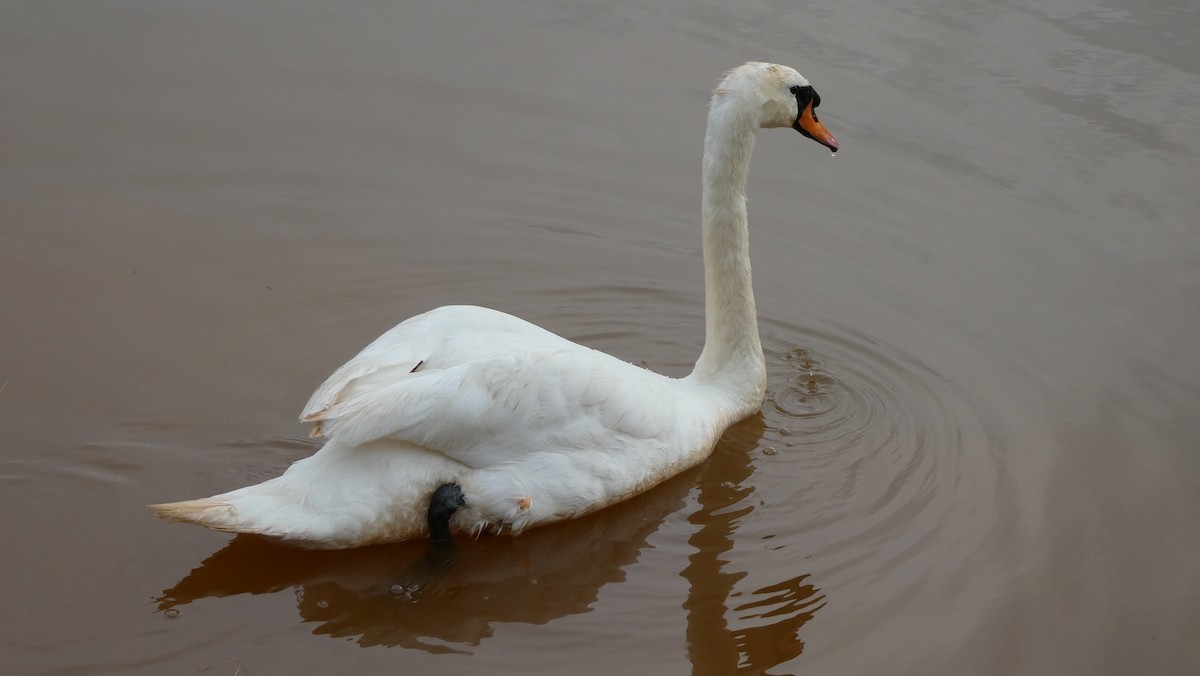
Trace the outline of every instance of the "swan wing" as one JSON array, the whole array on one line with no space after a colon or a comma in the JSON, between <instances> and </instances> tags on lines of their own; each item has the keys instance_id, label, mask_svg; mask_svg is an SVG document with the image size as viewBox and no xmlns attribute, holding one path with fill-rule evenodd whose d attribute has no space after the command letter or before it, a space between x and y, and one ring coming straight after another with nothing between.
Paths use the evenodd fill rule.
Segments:
<instances>
[{"instance_id":1,"label":"swan wing","mask_svg":"<svg viewBox=\"0 0 1200 676\"><path fill-rule=\"evenodd\" d=\"M389 383L421 368L445 369L498 352L535 345L558 346L574 344L535 325L502 312L475 306L444 306L410 318L380 336L332 374L317 388L300 414L301 422L316 422L312 436L321 436L324 432L322 421L330 408L345 398L347 389L356 384L359 390L368 383L378 385Z\"/></svg>"},{"instance_id":2,"label":"swan wing","mask_svg":"<svg viewBox=\"0 0 1200 676\"><path fill-rule=\"evenodd\" d=\"M436 450L476 469L520 460L538 451L605 450L644 445L668 438L680 425L676 381L567 340L505 314L476 307L471 312L442 314L455 330L446 332L444 321L429 322L428 314L415 317L385 334L335 373L314 395L302 418L345 446L355 446L379 439L394 439Z\"/></svg>"},{"instance_id":3,"label":"swan wing","mask_svg":"<svg viewBox=\"0 0 1200 676\"><path fill-rule=\"evenodd\" d=\"M352 446L383 438L400 440L436 450L471 467L482 468L520 460L536 452L570 453L574 450L614 450L666 439L678 425L677 403L666 378L584 347L569 349L523 349L480 358L448 368L405 372L403 368L381 370L356 380L343 390L341 399L321 416L331 438Z\"/></svg>"}]
</instances>

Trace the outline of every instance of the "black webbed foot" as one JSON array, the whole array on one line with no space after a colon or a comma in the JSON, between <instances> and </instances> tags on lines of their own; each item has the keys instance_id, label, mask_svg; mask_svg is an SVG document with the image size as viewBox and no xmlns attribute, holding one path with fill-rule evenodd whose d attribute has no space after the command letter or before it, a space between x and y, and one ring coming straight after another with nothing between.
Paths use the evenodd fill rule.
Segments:
<instances>
[{"instance_id":1,"label":"black webbed foot","mask_svg":"<svg viewBox=\"0 0 1200 676\"><path fill-rule=\"evenodd\" d=\"M447 483L438 487L431 498L427 513L431 545L435 546L447 544L451 544L450 519L459 508L465 504L466 500L460 486L455 483Z\"/></svg>"}]
</instances>

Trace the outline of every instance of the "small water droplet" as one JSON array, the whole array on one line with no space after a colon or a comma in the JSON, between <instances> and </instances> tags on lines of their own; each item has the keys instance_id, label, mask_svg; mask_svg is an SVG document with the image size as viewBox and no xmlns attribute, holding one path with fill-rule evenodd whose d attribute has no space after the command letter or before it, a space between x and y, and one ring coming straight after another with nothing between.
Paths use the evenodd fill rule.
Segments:
<instances>
[{"instance_id":1,"label":"small water droplet","mask_svg":"<svg viewBox=\"0 0 1200 676\"><path fill-rule=\"evenodd\" d=\"M534 585L538 584L538 580L535 578L534 578L530 580L530 584L533 585Z\"/></svg>"},{"instance_id":2,"label":"small water droplet","mask_svg":"<svg viewBox=\"0 0 1200 676\"><path fill-rule=\"evenodd\" d=\"M768 447L763 449L763 453L766 455L776 455L778 452L776 448L772 447Z\"/></svg>"},{"instance_id":3,"label":"small water droplet","mask_svg":"<svg viewBox=\"0 0 1200 676\"><path fill-rule=\"evenodd\" d=\"M390 592L397 595L401 595L405 592L405 588L399 584L393 584L390 588Z\"/></svg>"},{"instance_id":4,"label":"small water droplet","mask_svg":"<svg viewBox=\"0 0 1200 676\"><path fill-rule=\"evenodd\" d=\"M317 602L317 607L323 609L328 608L329 605L327 601L322 600Z\"/></svg>"},{"instance_id":5,"label":"small water droplet","mask_svg":"<svg viewBox=\"0 0 1200 676\"><path fill-rule=\"evenodd\" d=\"M731 489L735 487L733 482L727 481L724 482L720 485L724 488Z\"/></svg>"},{"instance_id":6,"label":"small water droplet","mask_svg":"<svg viewBox=\"0 0 1200 676\"><path fill-rule=\"evenodd\" d=\"M782 428L778 430L778 431L781 436L788 436L791 434L791 430L787 428Z\"/></svg>"},{"instance_id":7,"label":"small water droplet","mask_svg":"<svg viewBox=\"0 0 1200 676\"><path fill-rule=\"evenodd\" d=\"M164 611L164 615L168 618L177 618L180 614L180 610L172 608Z\"/></svg>"}]
</instances>

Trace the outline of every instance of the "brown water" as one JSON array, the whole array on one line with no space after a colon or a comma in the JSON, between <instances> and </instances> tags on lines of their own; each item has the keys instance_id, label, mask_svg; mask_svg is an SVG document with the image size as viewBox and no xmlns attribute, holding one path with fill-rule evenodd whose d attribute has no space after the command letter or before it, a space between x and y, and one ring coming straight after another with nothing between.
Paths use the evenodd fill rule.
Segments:
<instances>
[{"instance_id":1,"label":"brown water","mask_svg":"<svg viewBox=\"0 0 1200 676\"><path fill-rule=\"evenodd\" d=\"M645 10L605 2L283 3L9 2L0 7L0 486L3 671L22 674L144 674L445 673L1180 674L1200 672L1200 225L1200 11L1192 0L704 2L662 1ZM698 225L699 155L708 91L723 70L751 58L797 66L821 91L823 119L845 148L835 157L789 130L762 133L751 179L752 247L770 394L761 414L731 429L709 462L636 499L581 520L509 538L464 542L457 567L437 575L420 569L420 543L345 552L304 552L156 520L143 504L206 495L269 478L315 449L293 419L315 385L360 347L401 319L446 302L498 307L636 363L681 376L698 353L703 331Z\"/></svg>"}]
</instances>

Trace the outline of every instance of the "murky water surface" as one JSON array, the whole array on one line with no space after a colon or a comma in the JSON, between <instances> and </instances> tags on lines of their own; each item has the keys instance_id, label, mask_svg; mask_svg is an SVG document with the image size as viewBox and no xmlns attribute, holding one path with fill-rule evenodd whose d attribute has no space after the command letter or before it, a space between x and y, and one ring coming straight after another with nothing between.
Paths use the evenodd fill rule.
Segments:
<instances>
[{"instance_id":1,"label":"murky water surface","mask_svg":"<svg viewBox=\"0 0 1200 676\"><path fill-rule=\"evenodd\" d=\"M0 621L6 674L490 673L1177 674L1200 672L1200 225L1200 12L1187 0L1024 2L660 2L647 9L588 1L410 3L130 2L9 2L0 7L0 506L4 592ZM421 543L339 552L311 553L156 520L143 504L210 494L269 478L316 449L293 419L313 388L355 351L398 320L441 304L465 301L500 308L633 362L681 376L699 352L703 328L698 224L699 158L708 91L725 69L751 58L794 64L821 91L823 119L844 144L837 158L788 130L761 133L750 191L755 281L771 383L762 412L730 430L710 461L642 496L584 519L512 537L466 542L446 571L424 569Z\"/></svg>"}]
</instances>

